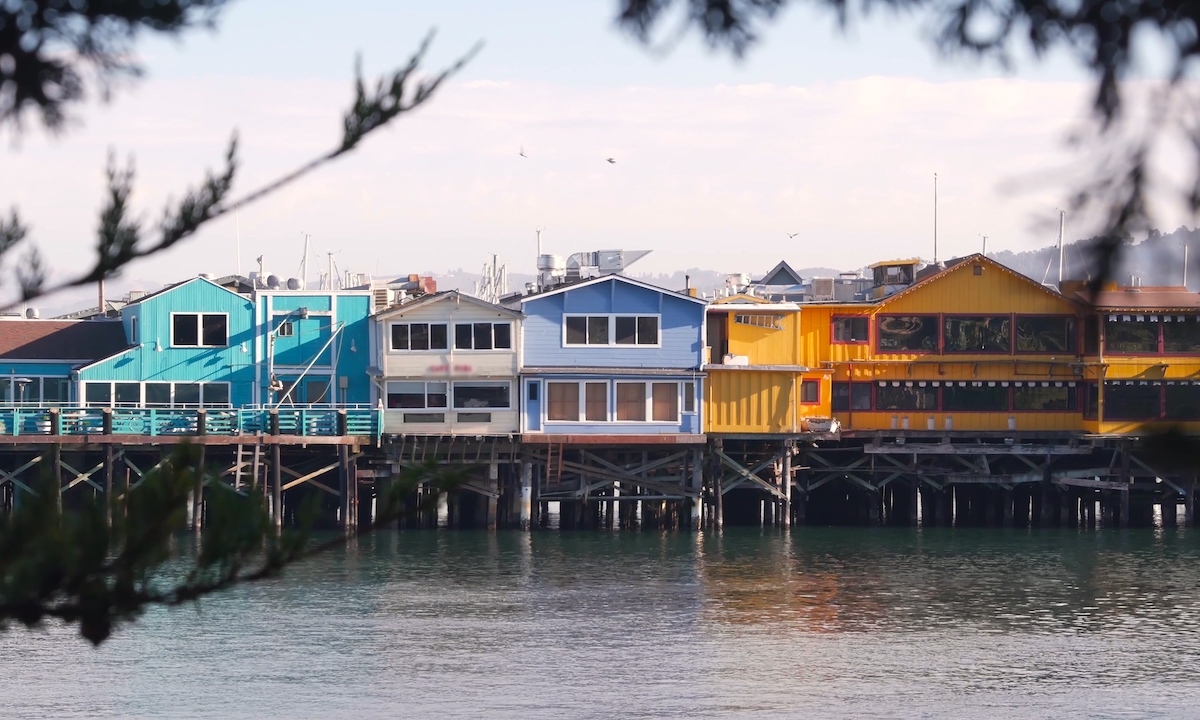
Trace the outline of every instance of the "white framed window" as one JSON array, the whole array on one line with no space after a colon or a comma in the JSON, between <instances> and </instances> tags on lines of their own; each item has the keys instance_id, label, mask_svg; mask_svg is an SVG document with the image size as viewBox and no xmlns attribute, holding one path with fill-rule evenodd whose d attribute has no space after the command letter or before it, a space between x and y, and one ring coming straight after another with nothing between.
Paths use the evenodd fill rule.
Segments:
<instances>
[{"instance_id":1,"label":"white framed window","mask_svg":"<svg viewBox=\"0 0 1200 720\"><path fill-rule=\"evenodd\" d=\"M86 381L84 385L84 404L89 407L146 408L171 408L230 407L231 386L229 382L105 382Z\"/></svg>"},{"instance_id":2,"label":"white framed window","mask_svg":"<svg viewBox=\"0 0 1200 720\"><path fill-rule=\"evenodd\" d=\"M497 382L481 381L455 381L453 385L453 409L474 409L479 408L508 409L512 407L511 398L511 383L506 381Z\"/></svg>"},{"instance_id":3,"label":"white framed window","mask_svg":"<svg viewBox=\"0 0 1200 720\"><path fill-rule=\"evenodd\" d=\"M171 313L171 347L228 347L228 313Z\"/></svg>"},{"instance_id":4,"label":"white framed window","mask_svg":"<svg viewBox=\"0 0 1200 720\"><path fill-rule=\"evenodd\" d=\"M696 412L696 387L695 382L690 381L682 383L682 412L686 414L692 414Z\"/></svg>"},{"instance_id":5,"label":"white framed window","mask_svg":"<svg viewBox=\"0 0 1200 720\"><path fill-rule=\"evenodd\" d=\"M392 323L389 328L389 346L391 351L412 352L448 350L448 325L444 323Z\"/></svg>"},{"instance_id":6,"label":"white framed window","mask_svg":"<svg viewBox=\"0 0 1200 720\"><path fill-rule=\"evenodd\" d=\"M610 382L602 380L587 380L583 381L547 381L547 392L546 420L553 422L607 422L611 420L610 405Z\"/></svg>"},{"instance_id":7,"label":"white framed window","mask_svg":"<svg viewBox=\"0 0 1200 720\"><path fill-rule=\"evenodd\" d=\"M676 381L616 381L615 386L615 421L622 422L678 423L680 419L680 383Z\"/></svg>"},{"instance_id":8,"label":"white framed window","mask_svg":"<svg viewBox=\"0 0 1200 720\"><path fill-rule=\"evenodd\" d=\"M590 346L625 346L660 347L660 331L661 317L656 315L612 314L598 314L594 315L565 315L563 325L563 346L585 347Z\"/></svg>"},{"instance_id":9,"label":"white framed window","mask_svg":"<svg viewBox=\"0 0 1200 720\"><path fill-rule=\"evenodd\" d=\"M456 350L509 350L513 349L512 330L512 322L477 322L473 323L455 323L454 346Z\"/></svg>"},{"instance_id":10,"label":"white framed window","mask_svg":"<svg viewBox=\"0 0 1200 720\"><path fill-rule=\"evenodd\" d=\"M294 321L286 320L281 322L278 328L277 337L290 337L294 336Z\"/></svg>"},{"instance_id":11,"label":"white framed window","mask_svg":"<svg viewBox=\"0 0 1200 720\"><path fill-rule=\"evenodd\" d=\"M447 382L402 381L388 381L386 385L387 405L388 409L410 409L447 408Z\"/></svg>"},{"instance_id":12,"label":"white framed window","mask_svg":"<svg viewBox=\"0 0 1200 720\"><path fill-rule=\"evenodd\" d=\"M23 376L14 376L0 377L0 403L22 406L59 406L67 404L70 399L70 382L68 378L55 376Z\"/></svg>"}]
</instances>

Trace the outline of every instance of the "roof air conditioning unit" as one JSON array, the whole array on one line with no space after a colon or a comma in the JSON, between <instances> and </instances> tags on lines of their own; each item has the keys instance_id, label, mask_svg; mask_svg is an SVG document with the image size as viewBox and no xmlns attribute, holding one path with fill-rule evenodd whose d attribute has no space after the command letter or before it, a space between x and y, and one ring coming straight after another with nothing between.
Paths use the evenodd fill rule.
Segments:
<instances>
[{"instance_id":1,"label":"roof air conditioning unit","mask_svg":"<svg viewBox=\"0 0 1200 720\"><path fill-rule=\"evenodd\" d=\"M835 293L834 279L829 277L814 277L812 280L812 299L815 301L833 301Z\"/></svg>"}]
</instances>

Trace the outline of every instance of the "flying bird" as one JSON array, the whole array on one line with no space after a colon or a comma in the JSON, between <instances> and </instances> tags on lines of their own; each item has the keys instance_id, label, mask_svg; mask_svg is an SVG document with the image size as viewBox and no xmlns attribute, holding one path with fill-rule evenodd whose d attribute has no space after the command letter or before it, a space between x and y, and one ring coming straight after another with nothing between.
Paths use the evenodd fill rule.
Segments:
<instances>
[{"instance_id":1,"label":"flying bird","mask_svg":"<svg viewBox=\"0 0 1200 720\"><path fill-rule=\"evenodd\" d=\"M610 157L606 159L607 162L611 164L615 164L617 162L614 158Z\"/></svg>"},{"instance_id":2,"label":"flying bird","mask_svg":"<svg viewBox=\"0 0 1200 720\"><path fill-rule=\"evenodd\" d=\"M787 233L789 239L796 237L799 233Z\"/></svg>"},{"instance_id":3,"label":"flying bird","mask_svg":"<svg viewBox=\"0 0 1200 720\"><path fill-rule=\"evenodd\" d=\"M519 151L519 155L522 157L528 158L528 157L524 151L523 145Z\"/></svg>"}]
</instances>

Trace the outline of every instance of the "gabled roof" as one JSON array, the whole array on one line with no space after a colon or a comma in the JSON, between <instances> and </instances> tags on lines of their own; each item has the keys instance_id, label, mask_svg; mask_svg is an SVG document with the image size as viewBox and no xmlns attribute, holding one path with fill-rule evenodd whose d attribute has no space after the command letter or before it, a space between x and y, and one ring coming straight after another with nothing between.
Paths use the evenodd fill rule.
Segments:
<instances>
[{"instance_id":1,"label":"gabled roof","mask_svg":"<svg viewBox=\"0 0 1200 720\"><path fill-rule=\"evenodd\" d=\"M740 293L726 297L714 300L712 304L769 304L771 301L765 298L749 295L745 293Z\"/></svg>"},{"instance_id":2,"label":"gabled roof","mask_svg":"<svg viewBox=\"0 0 1200 720\"><path fill-rule=\"evenodd\" d=\"M423 296L398 306L394 306L376 314L376 318L385 318L400 315L415 309L447 300L453 299L490 310L499 312L516 317L522 317L522 313L516 310L489 302L464 294L457 290L450 290Z\"/></svg>"},{"instance_id":3,"label":"gabled roof","mask_svg":"<svg viewBox=\"0 0 1200 720\"><path fill-rule=\"evenodd\" d=\"M755 284L768 285L799 285L803 284L803 280L797 272L788 265L787 261L781 261L760 280Z\"/></svg>"},{"instance_id":4,"label":"gabled roof","mask_svg":"<svg viewBox=\"0 0 1200 720\"><path fill-rule=\"evenodd\" d=\"M616 281L650 290L700 304L705 306L709 301L684 294L621 275L609 274L569 284L560 285L550 289L516 298L516 302L522 303L546 297L571 290L609 281Z\"/></svg>"},{"instance_id":5,"label":"gabled roof","mask_svg":"<svg viewBox=\"0 0 1200 720\"><path fill-rule=\"evenodd\" d=\"M129 302L127 306L137 305L153 298L161 296L176 289L195 282L205 282L213 286L238 297L245 299L242 295L207 278L201 277L196 277L169 285L159 290L147 294Z\"/></svg>"},{"instance_id":6,"label":"gabled roof","mask_svg":"<svg viewBox=\"0 0 1200 720\"><path fill-rule=\"evenodd\" d=\"M12 320L0 322L0 360L44 360L91 361L111 355L127 347L123 324L119 321L109 320Z\"/></svg>"},{"instance_id":7,"label":"gabled roof","mask_svg":"<svg viewBox=\"0 0 1200 720\"><path fill-rule=\"evenodd\" d=\"M941 278L965 268L980 264L996 269L1030 285L1051 296L1069 303L1071 300L1059 292L1036 281L1006 266L979 253L975 253L964 257L951 260L945 269L932 273L920 278L906 289L876 301L881 305L886 304L911 293Z\"/></svg>"}]
</instances>

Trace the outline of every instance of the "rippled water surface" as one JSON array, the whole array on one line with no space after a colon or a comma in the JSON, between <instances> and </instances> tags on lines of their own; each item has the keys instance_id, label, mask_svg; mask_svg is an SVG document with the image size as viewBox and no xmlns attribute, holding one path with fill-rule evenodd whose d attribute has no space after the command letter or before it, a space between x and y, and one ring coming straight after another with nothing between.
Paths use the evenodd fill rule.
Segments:
<instances>
[{"instance_id":1,"label":"rippled water surface","mask_svg":"<svg viewBox=\"0 0 1200 720\"><path fill-rule=\"evenodd\" d=\"M281 580L207 600L196 609L155 610L96 650L65 628L0 634L0 717L440 717L560 718L565 717L1200 717L1200 534L1187 530L1113 532L801 528L789 534L734 529L723 534L409 532L385 535L292 571Z\"/></svg>"}]
</instances>

